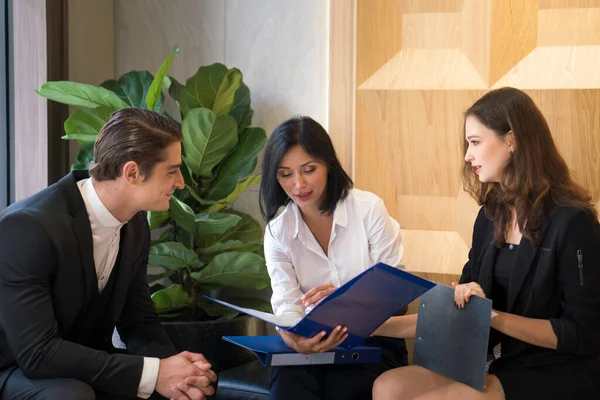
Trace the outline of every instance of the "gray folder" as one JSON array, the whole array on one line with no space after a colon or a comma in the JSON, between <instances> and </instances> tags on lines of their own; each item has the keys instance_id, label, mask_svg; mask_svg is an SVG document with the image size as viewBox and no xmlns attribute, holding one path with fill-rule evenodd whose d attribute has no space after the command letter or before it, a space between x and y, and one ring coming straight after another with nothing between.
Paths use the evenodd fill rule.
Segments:
<instances>
[{"instance_id":1,"label":"gray folder","mask_svg":"<svg viewBox=\"0 0 600 400\"><path fill-rule=\"evenodd\" d=\"M472 296L464 309L457 309L454 302L454 289L444 285L439 284L421 296L420 300L414 350L414 363L459 382L466 384L480 391L484 391L484 381L490 326L492 304L491 300L476 296Z\"/></svg>"}]
</instances>

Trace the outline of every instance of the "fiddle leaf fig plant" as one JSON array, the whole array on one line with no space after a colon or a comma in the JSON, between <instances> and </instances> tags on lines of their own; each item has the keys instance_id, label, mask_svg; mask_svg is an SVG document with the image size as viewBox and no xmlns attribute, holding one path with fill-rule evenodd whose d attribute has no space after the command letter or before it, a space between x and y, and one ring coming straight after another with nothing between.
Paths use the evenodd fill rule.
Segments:
<instances>
[{"instance_id":1,"label":"fiddle leaf fig plant","mask_svg":"<svg viewBox=\"0 0 600 400\"><path fill-rule=\"evenodd\" d=\"M254 174L258 156L267 141L264 129L251 126L253 113L249 88L243 83L242 73L236 68L229 68L219 63L201 67L183 84L167 75L169 67L178 51L176 47L154 76L147 71L130 71L116 80L107 80L99 86L67 81L47 82L36 92L42 96L58 102L79 107L65 122L63 139L78 141L81 145L71 169L86 169L93 158L93 145L100 129L115 110L126 107L140 107L160 112L164 109L165 93L176 103L179 112L174 118L181 121L183 137L182 150L182 171L186 188L175 193L170 202L170 209L166 212L147 212L148 222L154 238L149 257L149 264L160 267L161 273L147 275L156 309L164 320L194 320L219 317L233 318L237 312L207 301L203 296L225 288L260 290L270 285L264 259L261 227L253 218L231 208L234 201L245 191L260 181L260 175ZM271 312L269 303L258 298L233 297L229 299L237 304Z\"/></svg>"}]
</instances>

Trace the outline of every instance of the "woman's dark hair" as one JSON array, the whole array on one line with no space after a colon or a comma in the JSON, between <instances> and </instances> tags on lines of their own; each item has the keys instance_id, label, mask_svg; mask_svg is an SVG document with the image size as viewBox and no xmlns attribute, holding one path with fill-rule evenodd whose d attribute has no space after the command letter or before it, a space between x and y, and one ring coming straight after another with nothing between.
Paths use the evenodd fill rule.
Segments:
<instances>
[{"instance_id":1,"label":"woman's dark hair","mask_svg":"<svg viewBox=\"0 0 600 400\"><path fill-rule=\"evenodd\" d=\"M525 236L536 244L539 239L540 225L542 218L549 216L557 206L572 206L587 210L597 218L597 212L591 203L591 197L585 189L573 181L567 165L557 149L545 118L533 101L527 94L515 88L505 87L487 93L473 104L465 113L465 118L474 117L489 129L493 130L500 138L512 132L516 145L507 164L503 170L500 182L491 182L481 183L470 164L466 161L463 166L462 177L465 190L484 208L486 215L494 221L495 229L494 241L497 246L503 245L512 220L511 207L515 209L518 226ZM465 142L464 152L468 150L468 143Z\"/></svg>"},{"instance_id":2,"label":"woman's dark hair","mask_svg":"<svg viewBox=\"0 0 600 400\"><path fill-rule=\"evenodd\" d=\"M327 175L326 196L320 209L323 214L332 214L338 202L346 197L353 184L352 180L344 170L340 163L330 138L324 128L312 118L299 116L288 119L277 127L270 136L264 150L262 166L262 177L259 195L261 213L267 224L272 220L281 206L288 204L291 200L286 194L277 180L278 169L282 159L289 150L299 144L311 157L325 165L327 169Z\"/></svg>"}]
</instances>

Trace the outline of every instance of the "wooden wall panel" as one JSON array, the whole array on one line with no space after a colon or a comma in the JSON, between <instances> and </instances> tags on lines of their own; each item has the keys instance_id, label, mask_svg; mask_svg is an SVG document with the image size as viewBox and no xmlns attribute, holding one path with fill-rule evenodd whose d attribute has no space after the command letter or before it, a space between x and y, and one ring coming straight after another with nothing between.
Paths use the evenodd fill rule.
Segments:
<instances>
[{"instance_id":1,"label":"wooden wall panel","mask_svg":"<svg viewBox=\"0 0 600 400\"><path fill-rule=\"evenodd\" d=\"M329 116L328 131L342 165L348 173L352 176L352 163L354 119L355 82L354 73L354 33L356 0L330 0L330 29L329 38L331 45L329 51Z\"/></svg>"},{"instance_id":2,"label":"wooden wall panel","mask_svg":"<svg viewBox=\"0 0 600 400\"><path fill-rule=\"evenodd\" d=\"M600 76L597 72L600 61L600 0L473 0L453 1L421 0L381 0L374 2L358 0L355 62L357 71L354 170L356 186L374 192L383 198L391 215L398 219L404 231L406 268L419 275L448 284L459 276L471 244L472 225L480 207L462 189L459 176L462 159L463 111L489 89L512 85L529 93L547 118L557 145L573 172L574 177L591 191L596 202L600 197Z\"/></svg>"},{"instance_id":3,"label":"wooden wall panel","mask_svg":"<svg viewBox=\"0 0 600 400\"><path fill-rule=\"evenodd\" d=\"M381 0L357 0L356 41L356 59L361 61L356 63L356 82L358 86L382 65L400 50L402 41L402 15L397 1Z\"/></svg>"}]
</instances>

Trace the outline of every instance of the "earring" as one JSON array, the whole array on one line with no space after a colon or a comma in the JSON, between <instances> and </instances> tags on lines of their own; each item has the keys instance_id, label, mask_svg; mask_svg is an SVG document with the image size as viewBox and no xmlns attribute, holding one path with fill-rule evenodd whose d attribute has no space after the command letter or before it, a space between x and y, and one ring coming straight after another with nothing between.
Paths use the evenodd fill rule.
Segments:
<instances>
[{"instance_id":1,"label":"earring","mask_svg":"<svg viewBox=\"0 0 600 400\"><path fill-rule=\"evenodd\" d=\"M509 150L509 156L512 157L513 155L513 151L511 150Z\"/></svg>"}]
</instances>

